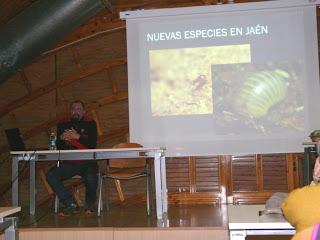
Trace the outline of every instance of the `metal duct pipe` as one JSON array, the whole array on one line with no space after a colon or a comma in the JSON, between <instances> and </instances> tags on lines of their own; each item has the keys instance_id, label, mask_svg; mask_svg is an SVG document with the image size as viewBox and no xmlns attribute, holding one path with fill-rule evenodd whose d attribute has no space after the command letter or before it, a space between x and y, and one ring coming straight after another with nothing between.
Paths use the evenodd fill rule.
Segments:
<instances>
[{"instance_id":1,"label":"metal duct pipe","mask_svg":"<svg viewBox=\"0 0 320 240\"><path fill-rule=\"evenodd\" d=\"M24 11L11 20L5 25L0 27L0 84L4 81L11 75L28 64L32 62L32 60L43 52L47 50L78 26L95 15L108 4L108 0L38 0Z\"/></svg>"}]
</instances>

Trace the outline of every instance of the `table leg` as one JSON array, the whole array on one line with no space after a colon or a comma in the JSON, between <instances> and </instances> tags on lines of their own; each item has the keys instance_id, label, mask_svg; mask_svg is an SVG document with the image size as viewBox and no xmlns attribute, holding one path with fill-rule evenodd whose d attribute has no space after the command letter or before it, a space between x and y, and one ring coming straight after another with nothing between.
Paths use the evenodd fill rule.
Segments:
<instances>
[{"instance_id":1,"label":"table leg","mask_svg":"<svg viewBox=\"0 0 320 240\"><path fill-rule=\"evenodd\" d=\"M10 218L6 218L6 220L5 221L10 223L9 227L5 229L5 240L14 240L19 239L18 234L18 232L16 226L16 218L14 217Z\"/></svg>"},{"instance_id":2,"label":"table leg","mask_svg":"<svg viewBox=\"0 0 320 240\"><path fill-rule=\"evenodd\" d=\"M12 206L18 206L19 202L19 196L18 198L19 190L19 163L17 155L12 158L12 177L11 181L12 187Z\"/></svg>"},{"instance_id":3,"label":"table leg","mask_svg":"<svg viewBox=\"0 0 320 240\"><path fill-rule=\"evenodd\" d=\"M30 213L31 215L35 215L36 196L36 176L35 171L36 161L30 161L30 181L29 179L30 193L29 197L30 203Z\"/></svg>"},{"instance_id":4,"label":"table leg","mask_svg":"<svg viewBox=\"0 0 320 240\"><path fill-rule=\"evenodd\" d=\"M303 184L304 185L309 185L312 180L312 169L311 162L312 158L311 156L313 152L315 152L312 147L305 147L304 150L304 157L302 165Z\"/></svg>"},{"instance_id":5,"label":"table leg","mask_svg":"<svg viewBox=\"0 0 320 240\"><path fill-rule=\"evenodd\" d=\"M161 160L160 158L161 164L161 178L162 192L162 196L163 212L165 215L168 211L168 201L167 190L166 173L166 163L165 156L161 156Z\"/></svg>"},{"instance_id":6,"label":"table leg","mask_svg":"<svg viewBox=\"0 0 320 240\"><path fill-rule=\"evenodd\" d=\"M161 171L160 156L157 155L157 153L155 153L154 160L155 182L156 200L156 205L157 219L162 219L163 215L163 209L162 196Z\"/></svg>"}]
</instances>

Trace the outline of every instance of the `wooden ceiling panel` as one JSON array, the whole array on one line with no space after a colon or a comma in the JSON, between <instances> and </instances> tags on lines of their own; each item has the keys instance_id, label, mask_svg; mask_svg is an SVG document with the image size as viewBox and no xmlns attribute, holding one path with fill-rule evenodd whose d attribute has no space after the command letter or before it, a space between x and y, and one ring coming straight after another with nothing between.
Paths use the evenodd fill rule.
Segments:
<instances>
[{"instance_id":1,"label":"wooden ceiling panel","mask_svg":"<svg viewBox=\"0 0 320 240\"><path fill-rule=\"evenodd\" d=\"M34 2L36 0L0 0L0 26L5 23L18 14L24 9L26 8Z\"/></svg>"}]
</instances>

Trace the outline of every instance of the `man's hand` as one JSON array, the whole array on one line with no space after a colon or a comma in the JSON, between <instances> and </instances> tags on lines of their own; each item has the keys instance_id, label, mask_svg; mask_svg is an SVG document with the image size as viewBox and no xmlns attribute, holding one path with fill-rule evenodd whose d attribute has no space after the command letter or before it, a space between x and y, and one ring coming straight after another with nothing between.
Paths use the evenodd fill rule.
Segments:
<instances>
[{"instance_id":1,"label":"man's hand","mask_svg":"<svg viewBox=\"0 0 320 240\"><path fill-rule=\"evenodd\" d=\"M69 130L65 130L61 136L61 139L65 141L78 140L80 139L80 135L73 127L70 131L70 128Z\"/></svg>"}]
</instances>

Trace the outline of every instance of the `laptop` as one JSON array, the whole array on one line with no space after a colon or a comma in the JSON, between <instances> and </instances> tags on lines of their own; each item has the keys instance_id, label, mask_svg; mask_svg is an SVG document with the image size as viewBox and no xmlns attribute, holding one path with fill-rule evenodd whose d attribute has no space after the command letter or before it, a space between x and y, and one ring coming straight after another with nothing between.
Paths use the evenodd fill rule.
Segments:
<instances>
[{"instance_id":1,"label":"laptop","mask_svg":"<svg viewBox=\"0 0 320 240\"><path fill-rule=\"evenodd\" d=\"M11 151L26 151L26 148L21 136L19 128L9 128L11 129L6 129L5 132L9 146Z\"/></svg>"}]
</instances>

